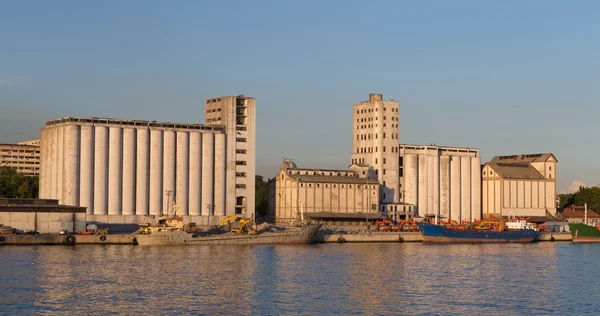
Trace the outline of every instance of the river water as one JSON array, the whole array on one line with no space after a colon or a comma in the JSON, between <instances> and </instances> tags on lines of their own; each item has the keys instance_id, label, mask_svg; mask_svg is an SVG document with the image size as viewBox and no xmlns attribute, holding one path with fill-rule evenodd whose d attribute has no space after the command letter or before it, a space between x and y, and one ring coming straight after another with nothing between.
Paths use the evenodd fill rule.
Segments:
<instances>
[{"instance_id":1,"label":"river water","mask_svg":"<svg viewBox=\"0 0 600 316\"><path fill-rule=\"evenodd\" d=\"M600 244L580 245L568 243L550 243L491 245L425 245L417 243L393 244L345 244L246 246L192 246L154 247L106 245L52 246L0 246L0 314L93 314L210 314L258 315L405 314L492 314L499 315L542 314L600 314Z\"/></svg>"}]
</instances>

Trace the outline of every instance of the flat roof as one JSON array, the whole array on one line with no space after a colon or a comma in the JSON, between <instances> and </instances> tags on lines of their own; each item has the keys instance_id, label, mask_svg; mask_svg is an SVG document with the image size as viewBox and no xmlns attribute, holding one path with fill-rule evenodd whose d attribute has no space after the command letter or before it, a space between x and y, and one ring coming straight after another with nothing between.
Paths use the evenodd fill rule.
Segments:
<instances>
[{"instance_id":1,"label":"flat roof","mask_svg":"<svg viewBox=\"0 0 600 316\"><path fill-rule=\"evenodd\" d=\"M163 122L139 120L123 120L110 118L88 117L76 117L68 116L70 117L59 118L46 121L46 127L68 123L91 124L117 125L127 127L146 127L178 129L203 130L224 131L224 127L220 126L207 126L203 124L191 124L183 123Z\"/></svg>"}]
</instances>

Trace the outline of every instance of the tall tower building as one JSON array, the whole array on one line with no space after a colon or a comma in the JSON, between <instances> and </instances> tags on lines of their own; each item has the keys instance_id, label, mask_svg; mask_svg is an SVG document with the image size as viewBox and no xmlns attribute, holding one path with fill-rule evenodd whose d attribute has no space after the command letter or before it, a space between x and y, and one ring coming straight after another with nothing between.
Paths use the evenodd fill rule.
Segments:
<instances>
[{"instance_id":1,"label":"tall tower building","mask_svg":"<svg viewBox=\"0 0 600 316\"><path fill-rule=\"evenodd\" d=\"M399 102L391 100L383 100L381 94L369 94L369 100L353 105L353 145L350 163L367 166L373 170L374 176L381 183L381 193L380 202L385 203L393 203L400 200L399 187Z\"/></svg>"},{"instance_id":2,"label":"tall tower building","mask_svg":"<svg viewBox=\"0 0 600 316\"><path fill-rule=\"evenodd\" d=\"M225 167L227 180L223 182L226 186L226 205L235 205L235 213L249 217L253 216L255 209L255 159L256 137L256 99L240 96L225 96L206 100L206 126L224 126L227 147L223 149L228 160L217 158L215 162L225 161L225 166L215 166L215 168ZM222 183L215 180L215 183ZM220 203L215 200L215 204Z\"/></svg>"}]
</instances>

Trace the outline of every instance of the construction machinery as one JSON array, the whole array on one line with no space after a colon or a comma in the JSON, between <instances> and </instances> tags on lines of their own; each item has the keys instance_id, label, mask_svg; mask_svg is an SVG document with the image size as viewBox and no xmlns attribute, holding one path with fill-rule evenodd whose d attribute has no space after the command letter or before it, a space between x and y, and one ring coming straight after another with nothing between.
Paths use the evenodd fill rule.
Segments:
<instances>
[{"instance_id":1,"label":"construction machinery","mask_svg":"<svg viewBox=\"0 0 600 316\"><path fill-rule=\"evenodd\" d=\"M396 223L391 220L387 219L382 219L384 220L379 220L375 222L375 229L379 231L407 232L415 232L419 231L418 224L417 226L415 222L406 220L401 220Z\"/></svg>"},{"instance_id":2,"label":"construction machinery","mask_svg":"<svg viewBox=\"0 0 600 316\"><path fill-rule=\"evenodd\" d=\"M252 224L253 220L248 218L243 218L235 215L233 216L229 216L222 219L221 223L224 228L229 231L236 234L249 233L253 231Z\"/></svg>"}]
</instances>

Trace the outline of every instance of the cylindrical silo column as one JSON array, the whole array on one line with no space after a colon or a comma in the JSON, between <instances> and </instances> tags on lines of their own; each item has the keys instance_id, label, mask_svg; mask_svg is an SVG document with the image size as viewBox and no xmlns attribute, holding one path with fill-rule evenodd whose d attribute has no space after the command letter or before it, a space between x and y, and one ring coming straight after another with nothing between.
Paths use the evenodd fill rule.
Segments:
<instances>
[{"instance_id":1,"label":"cylindrical silo column","mask_svg":"<svg viewBox=\"0 0 600 316\"><path fill-rule=\"evenodd\" d=\"M80 206L87 207L87 214L93 214L94 204L94 126L90 125L83 125L81 128L81 140L80 163Z\"/></svg>"},{"instance_id":2,"label":"cylindrical silo column","mask_svg":"<svg viewBox=\"0 0 600 316\"><path fill-rule=\"evenodd\" d=\"M406 154L403 156L404 182L402 189L404 190L403 195L404 197L403 202L410 204L417 204L417 191L418 185L417 180L418 164L418 160L417 155L413 154Z\"/></svg>"},{"instance_id":3,"label":"cylindrical silo column","mask_svg":"<svg viewBox=\"0 0 600 316\"><path fill-rule=\"evenodd\" d=\"M471 214L471 172L470 157L461 157L461 219L464 221L472 221Z\"/></svg>"},{"instance_id":4,"label":"cylindrical silo column","mask_svg":"<svg viewBox=\"0 0 600 316\"><path fill-rule=\"evenodd\" d=\"M76 125L65 125L64 140L64 146L65 150L64 159L64 173L65 177L63 181L65 185L64 204L69 205L79 205L79 164L80 126Z\"/></svg>"},{"instance_id":5,"label":"cylindrical silo column","mask_svg":"<svg viewBox=\"0 0 600 316\"><path fill-rule=\"evenodd\" d=\"M108 215L121 215L122 189L122 145L123 129L120 127L110 127L109 134L109 180L108 189L109 193L108 200Z\"/></svg>"},{"instance_id":6,"label":"cylindrical silo column","mask_svg":"<svg viewBox=\"0 0 600 316\"><path fill-rule=\"evenodd\" d=\"M433 156L427 156L427 209L427 213L432 214L434 213L434 163Z\"/></svg>"},{"instance_id":7,"label":"cylindrical silo column","mask_svg":"<svg viewBox=\"0 0 600 316\"><path fill-rule=\"evenodd\" d=\"M165 130L164 135L163 174L163 192L164 196L163 205L163 209L168 213L172 213L172 209L174 198L177 193L175 189L176 165L176 132L173 130Z\"/></svg>"},{"instance_id":8,"label":"cylindrical silo column","mask_svg":"<svg viewBox=\"0 0 600 316\"><path fill-rule=\"evenodd\" d=\"M94 145L95 150L94 152L95 156L94 161L94 208L93 206L94 215L104 215L108 214L108 209L107 205L108 197L108 154L109 150L108 143L108 128L104 126L95 126L94 131L95 142Z\"/></svg>"},{"instance_id":9,"label":"cylindrical silo column","mask_svg":"<svg viewBox=\"0 0 600 316\"><path fill-rule=\"evenodd\" d=\"M123 215L135 215L135 187L136 171L135 173L136 165L136 128L123 128L123 180L122 187L123 185L122 212Z\"/></svg>"},{"instance_id":10,"label":"cylindrical silo column","mask_svg":"<svg viewBox=\"0 0 600 316\"><path fill-rule=\"evenodd\" d=\"M221 216L225 216L226 212L226 145L225 134L221 133L215 135L214 172L214 215Z\"/></svg>"},{"instance_id":11,"label":"cylindrical silo column","mask_svg":"<svg viewBox=\"0 0 600 316\"><path fill-rule=\"evenodd\" d=\"M54 199L58 199L57 196L57 175L58 153L58 128L53 125L50 129L50 171L49 169L50 181L49 193L46 198Z\"/></svg>"},{"instance_id":12,"label":"cylindrical silo column","mask_svg":"<svg viewBox=\"0 0 600 316\"><path fill-rule=\"evenodd\" d=\"M440 162L440 216L445 220L450 219L450 213L449 215L450 205L450 158L447 156L442 156L439 158Z\"/></svg>"},{"instance_id":13,"label":"cylindrical silo column","mask_svg":"<svg viewBox=\"0 0 600 316\"><path fill-rule=\"evenodd\" d=\"M136 215L149 215L149 192L150 170L150 133L149 129L138 129L136 133L137 142L136 147L137 152L136 157Z\"/></svg>"},{"instance_id":14,"label":"cylindrical silo column","mask_svg":"<svg viewBox=\"0 0 600 316\"><path fill-rule=\"evenodd\" d=\"M64 191L65 193L64 186L64 126L58 126L58 140L57 171L57 194L56 199L58 199L60 204L64 204L65 198Z\"/></svg>"},{"instance_id":15,"label":"cylindrical silo column","mask_svg":"<svg viewBox=\"0 0 600 316\"><path fill-rule=\"evenodd\" d=\"M162 215L162 208L163 194L162 187L163 183L162 179L163 149L163 130L151 130L150 135L150 192L149 190L150 198L149 197L150 205L150 215Z\"/></svg>"},{"instance_id":16,"label":"cylindrical silo column","mask_svg":"<svg viewBox=\"0 0 600 316\"><path fill-rule=\"evenodd\" d=\"M201 191L202 179L202 133L195 131L190 133L190 150L189 173L189 215L195 216L201 215L202 189Z\"/></svg>"},{"instance_id":17,"label":"cylindrical silo column","mask_svg":"<svg viewBox=\"0 0 600 316\"><path fill-rule=\"evenodd\" d=\"M428 211L428 188L427 184L428 176L428 172L427 155L418 155L418 199L417 210L416 214L423 217Z\"/></svg>"},{"instance_id":18,"label":"cylindrical silo column","mask_svg":"<svg viewBox=\"0 0 600 316\"><path fill-rule=\"evenodd\" d=\"M203 133L202 156L202 203L201 207L203 216L213 215L214 201L214 133Z\"/></svg>"},{"instance_id":19,"label":"cylindrical silo column","mask_svg":"<svg viewBox=\"0 0 600 316\"><path fill-rule=\"evenodd\" d=\"M38 195L40 199L44 199L47 191L46 187L47 179L46 170L50 169L47 167L48 149L48 142L49 140L48 133L50 131L43 127L40 131L40 154L39 177L39 191Z\"/></svg>"},{"instance_id":20,"label":"cylindrical silo column","mask_svg":"<svg viewBox=\"0 0 600 316\"><path fill-rule=\"evenodd\" d=\"M451 169L450 174L450 194L451 198L450 207L450 219L460 222L461 218L461 156L451 156L450 160L450 165Z\"/></svg>"},{"instance_id":21,"label":"cylindrical silo column","mask_svg":"<svg viewBox=\"0 0 600 316\"><path fill-rule=\"evenodd\" d=\"M175 199L178 206L178 214L183 215L188 215L189 213L188 209L189 201L188 191L189 185L189 132L185 131L177 131L177 138L176 169L176 194Z\"/></svg>"},{"instance_id":22,"label":"cylindrical silo column","mask_svg":"<svg viewBox=\"0 0 600 316\"><path fill-rule=\"evenodd\" d=\"M435 155L437 156L433 156L433 169L432 167L433 175L432 177L433 181L433 186L432 184L433 192L433 208L432 213L435 214L440 215L440 202L439 204L440 194L439 190L440 188L440 176L439 169L440 171L439 160L439 156Z\"/></svg>"},{"instance_id":23,"label":"cylindrical silo column","mask_svg":"<svg viewBox=\"0 0 600 316\"><path fill-rule=\"evenodd\" d=\"M471 215L473 220L477 219L481 219L482 214L481 207L481 164L480 157L471 157Z\"/></svg>"}]
</instances>

